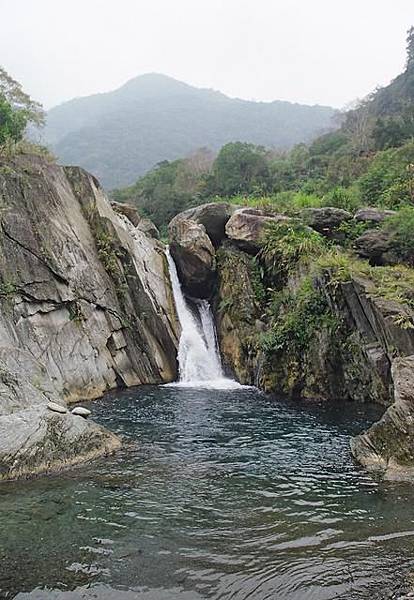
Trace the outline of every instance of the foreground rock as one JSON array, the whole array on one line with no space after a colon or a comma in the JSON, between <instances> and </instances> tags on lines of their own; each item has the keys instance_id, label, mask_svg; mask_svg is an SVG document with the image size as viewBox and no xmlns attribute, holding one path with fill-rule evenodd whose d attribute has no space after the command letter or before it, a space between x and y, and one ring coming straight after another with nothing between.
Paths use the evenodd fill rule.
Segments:
<instances>
[{"instance_id":1,"label":"foreground rock","mask_svg":"<svg viewBox=\"0 0 414 600\"><path fill-rule=\"evenodd\" d=\"M141 222L133 207L118 206L115 213L97 180L82 169L51 164L38 157L21 156L8 162L0 160L0 199L2 207L0 229L0 370L1 468L4 477L46 471L93 457L119 445L115 437L97 426L69 414L61 415L47 408L49 401L60 405L99 397L106 391L115 387L172 381L176 375L176 354L178 327L163 245L136 227ZM48 458L42 447L55 454Z\"/></svg>"},{"instance_id":2,"label":"foreground rock","mask_svg":"<svg viewBox=\"0 0 414 600\"><path fill-rule=\"evenodd\" d=\"M209 237L206 232L205 227L192 220L182 218L174 219L170 224L169 229L171 254L176 264L178 274L181 282L186 293L192 296L200 298L208 298L211 293L214 280L215 270L216 265L215 258L215 249Z\"/></svg>"},{"instance_id":3,"label":"foreground rock","mask_svg":"<svg viewBox=\"0 0 414 600\"><path fill-rule=\"evenodd\" d=\"M235 211L227 223L225 229L227 237L234 242L241 249L249 253L257 253L261 247L261 243L267 224L290 220L285 215L271 215L259 209L247 208L243 208Z\"/></svg>"},{"instance_id":4,"label":"foreground rock","mask_svg":"<svg viewBox=\"0 0 414 600\"><path fill-rule=\"evenodd\" d=\"M392 376L394 384L394 403L387 410L380 421L376 423L366 432L354 438L351 443L352 451L357 460L369 469L384 471L386 479L399 480L414 480L414 355L395 359L392 366Z\"/></svg>"}]
</instances>

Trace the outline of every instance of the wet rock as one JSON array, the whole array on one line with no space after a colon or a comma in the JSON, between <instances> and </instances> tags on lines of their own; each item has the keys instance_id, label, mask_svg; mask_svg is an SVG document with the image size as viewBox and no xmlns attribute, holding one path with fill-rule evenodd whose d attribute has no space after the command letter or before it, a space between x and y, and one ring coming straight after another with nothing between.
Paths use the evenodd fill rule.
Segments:
<instances>
[{"instance_id":1,"label":"wet rock","mask_svg":"<svg viewBox=\"0 0 414 600\"><path fill-rule=\"evenodd\" d=\"M50 411L62 414L64 414L68 413L66 406L63 406L55 402L48 402L47 407Z\"/></svg>"},{"instance_id":2,"label":"wet rock","mask_svg":"<svg viewBox=\"0 0 414 600\"><path fill-rule=\"evenodd\" d=\"M380 421L376 423L366 432L353 438L351 442L351 449L356 459L367 468L373 470L379 470L385 473L386 479L395 480L414 480L414 355L401 358L395 358L392 367L392 376L394 384L394 402L386 411Z\"/></svg>"},{"instance_id":3,"label":"wet rock","mask_svg":"<svg viewBox=\"0 0 414 600\"><path fill-rule=\"evenodd\" d=\"M208 298L211 292L214 279L216 266L215 255L215 249L209 237L206 233L204 226L199 224L192 220L181 218L172 220L169 226L170 244L171 254L175 261L179 277L185 292L191 296L202 298Z\"/></svg>"},{"instance_id":4,"label":"wet rock","mask_svg":"<svg viewBox=\"0 0 414 600\"><path fill-rule=\"evenodd\" d=\"M340 238L341 236L337 231L338 227L344 222L352 219L352 215L347 211L342 209L331 207L324 207L322 208L309 208L303 209L300 213L300 217L304 222L306 224L319 233L330 238Z\"/></svg>"},{"instance_id":5,"label":"wet rock","mask_svg":"<svg viewBox=\"0 0 414 600\"><path fill-rule=\"evenodd\" d=\"M362 208L357 211L354 216L354 220L358 222L377 223L381 223L387 218L397 213L391 210L385 210L372 207L365 207L367 208Z\"/></svg>"},{"instance_id":6,"label":"wet rock","mask_svg":"<svg viewBox=\"0 0 414 600\"><path fill-rule=\"evenodd\" d=\"M90 410L80 406L76 407L71 411L71 414L85 418L87 418L92 414Z\"/></svg>"},{"instance_id":7,"label":"wet rock","mask_svg":"<svg viewBox=\"0 0 414 600\"><path fill-rule=\"evenodd\" d=\"M204 226L206 232L212 242L216 247L225 238L225 225L237 207L228 203L220 202L214 202L201 205L187 210L174 217L171 223L172 227L175 227L175 223L180 220L191 220L199 224Z\"/></svg>"},{"instance_id":8,"label":"wet rock","mask_svg":"<svg viewBox=\"0 0 414 600\"><path fill-rule=\"evenodd\" d=\"M225 229L227 237L231 239L239 248L249 253L256 253L259 251L266 226L270 223L275 223L289 220L289 218L283 215L274 215L258 209L246 208L242 208L235 211L228 221Z\"/></svg>"}]
</instances>

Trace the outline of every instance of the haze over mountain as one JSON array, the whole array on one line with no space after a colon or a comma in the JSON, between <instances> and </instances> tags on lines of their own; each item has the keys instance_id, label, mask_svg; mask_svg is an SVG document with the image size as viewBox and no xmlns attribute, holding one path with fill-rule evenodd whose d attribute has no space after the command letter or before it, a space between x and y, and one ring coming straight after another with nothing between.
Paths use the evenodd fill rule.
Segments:
<instances>
[{"instance_id":1,"label":"haze over mountain","mask_svg":"<svg viewBox=\"0 0 414 600\"><path fill-rule=\"evenodd\" d=\"M230 98L219 92L207 89L199 89L161 74L146 74L133 79L114 91L71 100L51 109L47 116L47 124L43 134L44 140L63 163L80 165L95 174L108 189L130 184L158 162L182 157L201 147L217 150L224 144L231 141L245 141L273 148L287 148L297 143L308 141L332 127L333 107L309 106L284 101L256 102Z\"/></svg>"}]
</instances>

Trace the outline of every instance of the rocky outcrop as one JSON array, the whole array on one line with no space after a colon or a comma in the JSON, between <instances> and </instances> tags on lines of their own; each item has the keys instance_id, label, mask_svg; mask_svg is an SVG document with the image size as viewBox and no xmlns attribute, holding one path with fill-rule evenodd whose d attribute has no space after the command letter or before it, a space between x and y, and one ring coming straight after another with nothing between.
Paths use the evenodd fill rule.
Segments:
<instances>
[{"instance_id":1,"label":"rocky outcrop","mask_svg":"<svg viewBox=\"0 0 414 600\"><path fill-rule=\"evenodd\" d=\"M364 208L358 209L354 215L354 220L358 222L370 223L375 224L381 223L387 218L396 214L396 212L392 210L388 210L371 207Z\"/></svg>"},{"instance_id":2,"label":"rocky outcrop","mask_svg":"<svg viewBox=\"0 0 414 600\"><path fill-rule=\"evenodd\" d=\"M252 208L242 208L235 211L227 223L225 230L227 237L231 240L241 249L247 252L255 254L260 250L262 240L266 226L270 223L276 223L282 221L288 221L288 216L269 214L261 210Z\"/></svg>"},{"instance_id":3,"label":"rocky outcrop","mask_svg":"<svg viewBox=\"0 0 414 600\"><path fill-rule=\"evenodd\" d=\"M347 211L342 209L331 207L323 207L321 208L309 208L303 209L300 213L300 217L304 223L321 234L329 238L340 238L341 234L337 232L341 224L352 219L352 215Z\"/></svg>"},{"instance_id":4,"label":"rocky outcrop","mask_svg":"<svg viewBox=\"0 0 414 600\"><path fill-rule=\"evenodd\" d=\"M169 229L171 254L176 264L178 274L183 286L184 291L191 296L202 298L207 298L210 296L214 279L216 263L215 260L215 249L209 237L206 232L205 227L192 220L182 218L174 219L170 224Z\"/></svg>"},{"instance_id":5,"label":"rocky outcrop","mask_svg":"<svg viewBox=\"0 0 414 600\"><path fill-rule=\"evenodd\" d=\"M115 213L98 182L82 169L49 164L38 157L23 156L0 164L0 354L2 362L2 392L0 396L0 417L4 425L3 432L14 432L2 438L0 470L11 476L50 469L96 455L118 445L114 437L89 421L67 414L61 424L45 407L50 399L63 403L96 398L113 387L170 381L176 376L176 351L178 327L163 246L134 226L134 213ZM40 452L32 462L31 444L48 444L48 437L54 430L59 432L53 465ZM24 423L22 434L27 452L15 453L15 442ZM28 422L39 423L36 432ZM83 445L89 434L91 443Z\"/></svg>"},{"instance_id":6,"label":"rocky outcrop","mask_svg":"<svg viewBox=\"0 0 414 600\"><path fill-rule=\"evenodd\" d=\"M414 480L414 355L395 359L392 366L392 375L394 386L394 403L386 411L380 421L374 424L369 430L353 439L351 445L353 453L359 462L369 469L383 471L387 479L399 480L403 479Z\"/></svg>"},{"instance_id":7,"label":"rocky outcrop","mask_svg":"<svg viewBox=\"0 0 414 600\"><path fill-rule=\"evenodd\" d=\"M220 202L214 202L201 205L187 210L181 213L174 218L171 223L171 227L174 228L179 220L190 220L204 227L205 231L212 242L215 246L219 245L225 236L225 225L237 207L228 203Z\"/></svg>"}]
</instances>

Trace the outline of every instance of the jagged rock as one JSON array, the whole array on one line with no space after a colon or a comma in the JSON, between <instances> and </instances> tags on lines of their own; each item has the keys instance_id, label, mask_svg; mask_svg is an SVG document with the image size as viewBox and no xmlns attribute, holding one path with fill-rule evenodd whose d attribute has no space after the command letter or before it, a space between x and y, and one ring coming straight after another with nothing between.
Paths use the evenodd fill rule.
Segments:
<instances>
[{"instance_id":1,"label":"jagged rock","mask_svg":"<svg viewBox=\"0 0 414 600\"><path fill-rule=\"evenodd\" d=\"M151 220L144 218L142 218L138 224L137 229L146 235L155 239L159 239L160 237L159 230Z\"/></svg>"},{"instance_id":2,"label":"jagged rock","mask_svg":"<svg viewBox=\"0 0 414 600\"><path fill-rule=\"evenodd\" d=\"M83 407L79 406L77 407L75 407L71 412L71 414L85 418L87 418L92 414L91 411Z\"/></svg>"},{"instance_id":3,"label":"jagged rock","mask_svg":"<svg viewBox=\"0 0 414 600\"><path fill-rule=\"evenodd\" d=\"M368 469L384 471L387 479L398 480L403 479L414 480L414 355L402 358L395 359L392 366L392 376L394 384L394 402L386 411L380 421L376 423L367 431L360 435L353 438L351 442L351 449L356 459Z\"/></svg>"},{"instance_id":4,"label":"jagged rock","mask_svg":"<svg viewBox=\"0 0 414 600\"><path fill-rule=\"evenodd\" d=\"M111 205L115 212L123 215L136 227L140 225L141 219L140 215L135 207L128 204L114 201L111 201Z\"/></svg>"},{"instance_id":5,"label":"jagged rock","mask_svg":"<svg viewBox=\"0 0 414 600\"><path fill-rule=\"evenodd\" d=\"M391 238L389 233L380 229L370 229L365 232L354 241L354 248L356 252L361 258L365 258L369 260L370 264L375 265L380 265L389 264L392 260L390 253L390 244Z\"/></svg>"},{"instance_id":6,"label":"jagged rock","mask_svg":"<svg viewBox=\"0 0 414 600\"><path fill-rule=\"evenodd\" d=\"M102 428L95 429L94 446L86 444L84 448L76 442L78 429L69 424L81 420L69 415L60 416L47 408L48 402L65 403L95 398L114 387L171 381L176 378L176 350L179 330L163 244L137 229L133 222L134 216L115 213L96 178L76 167L62 167L45 161L39 157L23 155L10 160L0 158L0 199L2 206L0 229L0 418L4 424L1 442L6 464L20 427L26 443L15 455L17 463L13 463L13 473L30 472L31 435L37 436L35 429L29 429L25 418L40 404L45 415L36 421L44 434L41 443L53 450L53 442L47 439L50 417L68 422L68 428L61 435L74 442L65 452L57 450L56 466L61 452L63 463L70 464L98 454L110 445L115 446L120 443ZM34 461L33 472L44 470L40 463ZM3 468L3 479L12 471L10 465Z\"/></svg>"},{"instance_id":7,"label":"jagged rock","mask_svg":"<svg viewBox=\"0 0 414 600\"><path fill-rule=\"evenodd\" d=\"M68 411L66 407L62 405L55 402L48 402L47 407L50 411L62 414L64 414L68 413Z\"/></svg>"},{"instance_id":8,"label":"jagged rock","mask_svg":"<svg viewBox=\"0 0 414 600\"><path fill-rule=\"evenodd\" d=\"M397 213L392 210L387 210L370 207L365 207L367 208L362 208L357 211L354 216L354 221L362 222L381 223L387 218Z\"/></svg>"},{"instance_id":9,"label":"jagged rock","mask_svg":"<svg viewBox=\"0 0 414 600\"><path fill-rule=\"evenodd\" d=\"M261 246L261 241L266 227L269 223L273 223L290 220L285 215L277 215L269 214L262 210L250 208L242 208L236 210L227 222L225 229L226 235L241 249L250 253L257 253Z\"/></svg>"},{"instance_id":10,"label":"jagged rock","mask_svg":"<svg viewBox=\"0 0 414 600\"><path fill-rule=\"evenodd\" d=\"M215 274L216 261L215 260L215 249L209 237L206 233L204 226L199 224L194 221L182 218L178 219L174 218L169 225L170 245L171 254L176 264L178 274L184 289L189 295L200 298L206 298L210 295Z\"/></svg>"},{"instance_id":11,"label":"jagged rock","mask_svg":"<svg viewBox=\"0 0 414 600\"><path fill-rule=\"evenodd\" d=\"M305 208L300 213L300 218L310 227L326 237L333 238L340 238L341 236L337 231L338 227L344 222L352 219L352 215L347 211L342 209L331 207L324 207L322 208Z\"/></svg>"},{"instance_id":12,"label":"jagged rock","mask_svg":"<svg viewBox=\"0 0 414 600\"><path fill-rule=\"evenodd\" d=\"M219 245L225 236L225 226L231 215L233 214L237 207L228 203L220 202L214 202L201 205L178 214L171 222L173 228L175 222L182 219L194 221L199 224L204 226L206 232L215 246Z\"/></svg>"}]
</instances>

